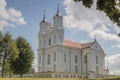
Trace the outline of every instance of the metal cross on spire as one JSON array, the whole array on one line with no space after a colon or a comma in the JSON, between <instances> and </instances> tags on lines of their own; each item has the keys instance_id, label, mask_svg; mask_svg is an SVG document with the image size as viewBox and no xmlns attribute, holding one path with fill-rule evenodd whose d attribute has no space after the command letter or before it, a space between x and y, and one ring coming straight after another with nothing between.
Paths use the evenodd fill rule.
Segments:
<instances>
[{"instance_id":1,"label":"metal cross on spire","mask_svg":"<svg viewBox=\"0 0 120 80\"><path fill-rule=\"evenodd\" d=\"M44 12L43 17L43 21L45 21L45 10L42 12Z\"/></svg>"},{"instance_id":2,"label":"metal cross on spire","mask_svg":"<svg viewBox=\"0 0 120 80\"><path fill-rule=\"evenodd\" d=\"M57 14L55 15L59 15L59 2L57 5Z\"/></svg>"}]
</instances>

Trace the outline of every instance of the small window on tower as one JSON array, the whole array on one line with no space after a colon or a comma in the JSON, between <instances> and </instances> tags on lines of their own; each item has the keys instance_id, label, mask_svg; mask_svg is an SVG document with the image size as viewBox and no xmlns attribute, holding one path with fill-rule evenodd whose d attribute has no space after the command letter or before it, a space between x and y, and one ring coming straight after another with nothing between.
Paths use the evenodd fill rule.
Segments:
<instances>
[{"instance_id":1,"label":"small window on tower","mask_svg":"<svg viewBox=\"0 0 120 80\"><path fill-rule=\"evenodd\" d=\"M62 43L62 35L60 35L60 43Z\"/></svg>"},{"instance_id":2,"label":"small window on tower","mask_svg":"<svg viewBox=\"0 0 120 80\"><path fill-rule=\"evenodd\" d=\"M41 47L41 40L40 38L39 46Z\"/></svg>"},{"instance_id":3,"label":"small window on tower","mask_svg":"<svg viewBox=\"0 0 120 80\"><path fill-rule=\"evenodd\" d=\"M54 36L54 43L56 43L56 36Z\"/></svg>"},{"instance_id":4,"label":"small window on tower","mask_svg":"<svg viewBox=\"0 0 120 80\"><path fill-rule=\"evenodd\" d=\"M49 45L51 45L51 38L49 38Z\"/></svg>"}]
</instances>

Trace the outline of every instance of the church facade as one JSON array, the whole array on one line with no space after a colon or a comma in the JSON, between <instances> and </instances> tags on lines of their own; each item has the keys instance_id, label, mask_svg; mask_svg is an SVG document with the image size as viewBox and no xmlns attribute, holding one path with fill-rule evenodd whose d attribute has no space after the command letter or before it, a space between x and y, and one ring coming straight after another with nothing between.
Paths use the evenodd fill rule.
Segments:
<instances>
[{"instance_id":1,"label":"church facade","mask_svg":"<svg viewBox=\"0 0 120 80\"><path fill-rule=\"evenodd\" d=\"M53 17L53 25L47 21L45 19L45 13L43 19L40 23L40 30L38 34L39 47L38 50L38 73L41 73L41 76L39 77L51 77L68 78L91 78L102 77L109 74L109 70L107 69L105 69L105 57L106 55L101 47L95 39L93 42L84 43L84 44L76 42L69 40L65 40L64 37L63 16L59 14L59 9L57 9L57 13Z\"/></svg>"}]
</instances>

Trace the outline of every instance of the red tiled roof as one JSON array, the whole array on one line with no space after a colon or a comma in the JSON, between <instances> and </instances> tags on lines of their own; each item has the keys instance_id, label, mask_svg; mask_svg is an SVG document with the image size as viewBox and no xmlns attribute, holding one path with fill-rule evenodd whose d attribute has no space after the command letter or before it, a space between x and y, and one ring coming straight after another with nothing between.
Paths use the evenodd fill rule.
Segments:
<instances>
[{"instance_id":1,"label":"red tiled roof","mask_svg":"<svg viewBox=\"0 0 120 80\"><path fill-rule=\"evenodd\" d=\"M67 46L72 47L81 48L81 47L80 43L71 41L69 40L64 40L64 45Z\"/></svg>"},{"instance_id":2,"label":"red tiled roof","mask_svg":"<svg viewBox=\"0 0 120 80\"><path fill-rule=\"evenodd\" d=\"M81 45L82 50L84 48L88 48L93 45L94 42L91 42L82 44Z\"/></svg>"},{"instance_id":3,"label":"red tiled roof","mask_svg":"<svg viewBox=\"0 0 120 80\"><path fill-rule=\"evenodd\" d=\"M82 48L89 48L91 46L93 46L91 45L95 43L93 42L92 42L81 44L80 43L68 40L64 40L64 45L66 46L78 48L84 49Z\"/></svg>"}]
</instances>

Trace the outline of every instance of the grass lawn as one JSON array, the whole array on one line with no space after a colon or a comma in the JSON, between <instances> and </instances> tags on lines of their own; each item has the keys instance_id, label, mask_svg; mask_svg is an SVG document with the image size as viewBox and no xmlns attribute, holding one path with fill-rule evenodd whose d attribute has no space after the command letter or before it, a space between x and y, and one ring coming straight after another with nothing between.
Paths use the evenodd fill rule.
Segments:
<instances>
[{"instance_id":1,"label":"grass lawn","mask_svg":"<svg viewBox=\"0 0 120 80\"><path fill-rule=\"evenodd\" d=\"M116 78L106 79L84 79L72 78L0 78L0 80L120 80L120 78Z\"/></svg>"}]
</instances>

